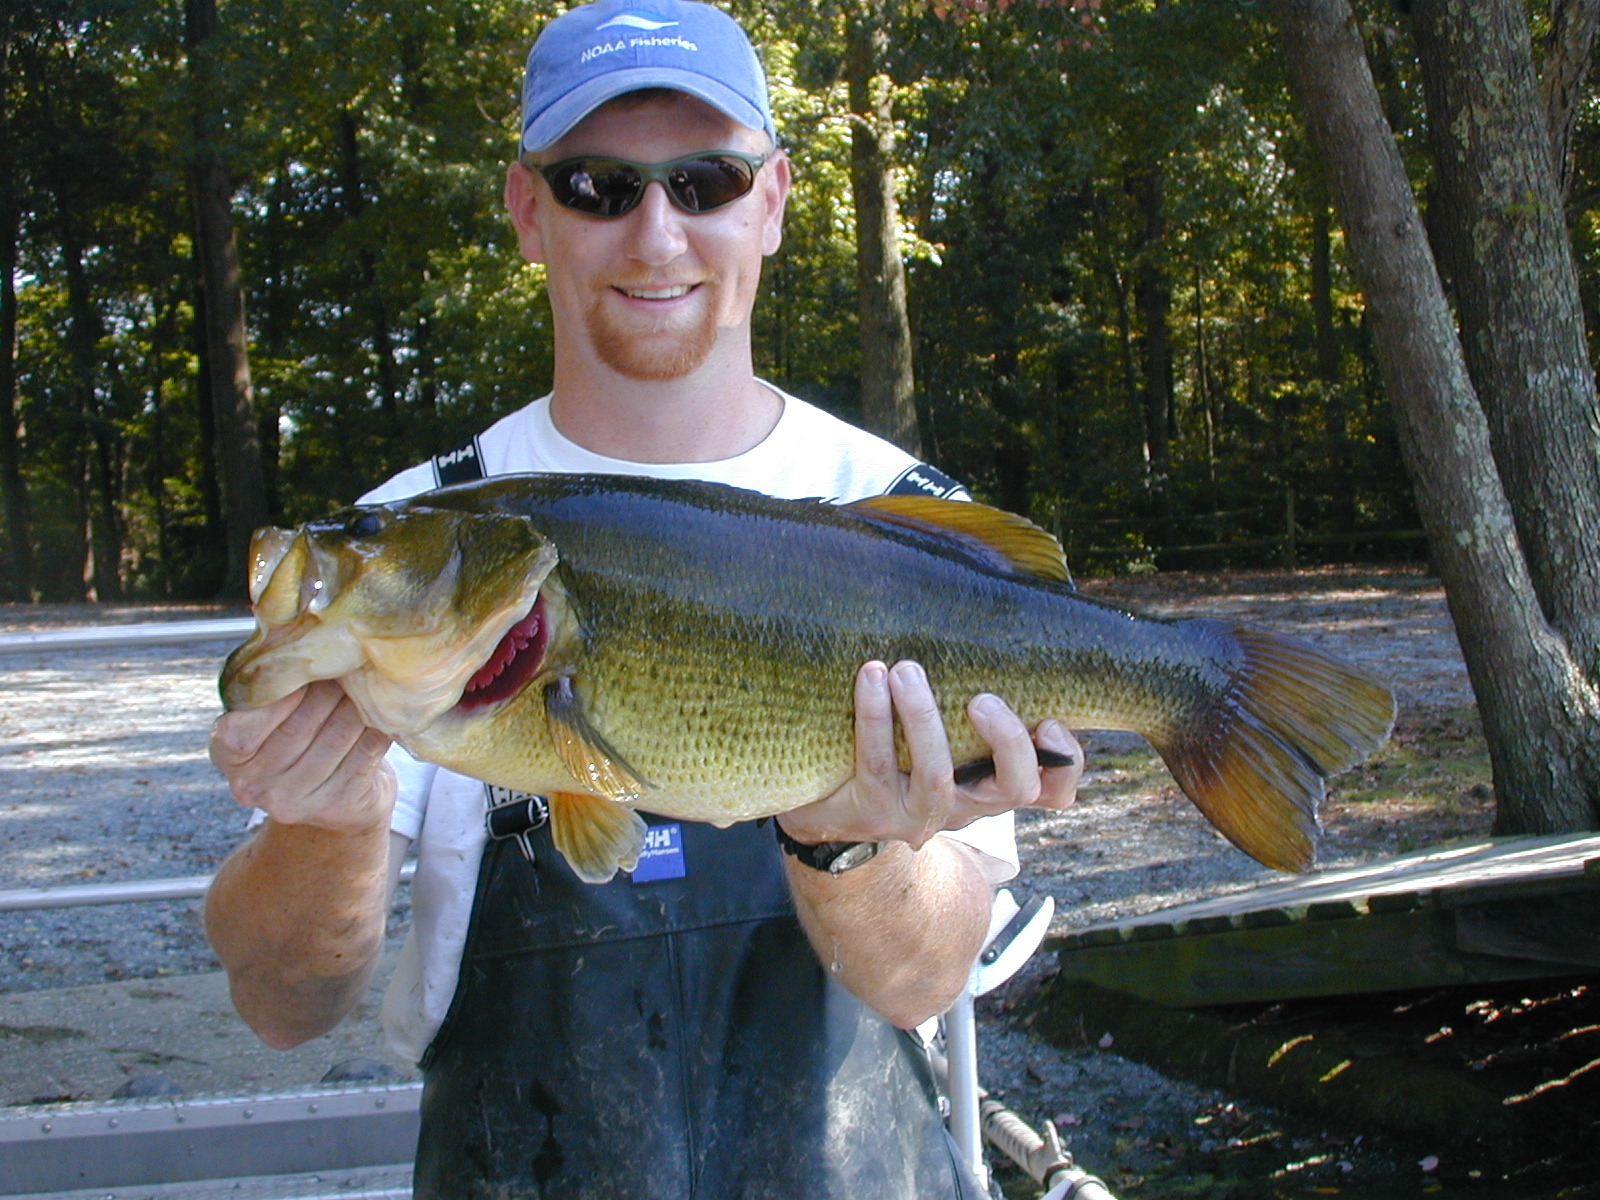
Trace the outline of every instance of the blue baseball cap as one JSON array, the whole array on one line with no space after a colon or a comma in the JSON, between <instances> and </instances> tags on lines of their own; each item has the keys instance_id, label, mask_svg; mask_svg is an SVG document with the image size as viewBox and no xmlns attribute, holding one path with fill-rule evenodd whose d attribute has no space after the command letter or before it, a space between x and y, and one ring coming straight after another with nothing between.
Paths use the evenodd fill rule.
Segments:
<instances>
[{"instance_id":1,"label":"blue baseball cap","mask_svg":"<svg viewBox=\"0 0 1600 1200\"><path fill-rule=\"evenodd\" d=\"M747 128L764 130L777 141L763 68L744 30L722 10L696 0L598 0L569 10L545 26L528 55L523 90L521 150L539 151L553 144L596 108L621 94L647 88L665 88L696 96Z\"/></svg>"}]
</instances>

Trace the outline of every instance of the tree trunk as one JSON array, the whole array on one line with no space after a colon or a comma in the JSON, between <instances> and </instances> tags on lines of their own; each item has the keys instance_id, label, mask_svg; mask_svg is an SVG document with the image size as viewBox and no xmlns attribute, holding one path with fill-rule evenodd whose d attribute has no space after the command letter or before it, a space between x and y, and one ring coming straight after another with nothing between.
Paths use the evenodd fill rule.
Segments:
<instances>
[{"instance_id":1,"label":"tree trunk","mask_svg":"<svg viewBox=\"0 0 1600 1200\"><path fill-rule=\"evenodd\" d=\"M1312 221L1312 302L1317 380L1323 385L1320 395L1323 414L1324 458L1328 464L1332 487L1328 490L1329 516L1338 529L1355 529L1357 519L1354 489L1348 486L1353 468L1349 436L1348 402L1343 385L1343 363L1335 324L1332 291L1332 221L1323 187L1318 186L1310 202Z\"/></svg>"},{"instance_id":2,"label":"tree trunk","mask_svg":"<svg viewBox=\"0 0 1600 1200\"><path fill-rule=\"evenodd\" d=\"M210 349L206 335L206 303L199 259L199 247L192 248L193 286L193 303L197 318L191 330L192 347L198 366L195 397L195 411L199 456L197 484L200 494L204 519L204 539L197 559L190 571L195 593L213 595L223 592L227 573L227 536L223 508L216 423L217 406L213 400Z\"/></svg>"},{"instance_id":3,"label":"tree trunk","mask_svg":"<svg viewBox=\"0 0 1600 1200\"><path fill-rule=\"evenodd\" d=\"M1217 507L1215 488L1217 481L1217 470L1215 404L1215 389L1212 379L1212 357L1206 323L1206 279L1203 271L1197 266L1194 289L1195 394L1202 426L1209 506Z\"/></svg>"},{"instance_id":4,"label":"tree trunk","mask_svg":"<svg viewBox=\"0 0 1600 1200\"><path fill-rule=\"evenodd\" d=\"M103 416L97 423L92 442L90 467L95 507L91 523L93 542L95 600L102 602L118 601L124 597L121 575L124 544L121 500L123 492L116 431Z\"/></svg>"},{"instance_id":5,"label":"tree trunk","mask_svg":"<svg viewBox=\"0 0 1600 1200\"><path fill-rule=\"evenodd\" d=\"M85 540L83 559L85 594L88 599L105 603L120 599L121 524L117 505L119 488L110 466L112 459L110 443L114 433L100 403L98 363L105 329L92 297L85 261L86 250L71 181L64 177L55 181L61 262L67 282L69 386L81 427L84 468L77 476L81 489L80 524Z\"/></svg>"},{"instance_id":6,"label":"tree trunk","mask_svg":"<svg viewBox=\"0 0 1600 1200\"><path fill-rule=\"evenodd\" d=\"M191 71L197 94L195 115L196 153L190 172L190 188L205 303L205 336L215 417L228 552L224 591L239 597L246 589L249 545L254 530L269 520L250 375L241 273L231 211L231 189L227 170L215 143L219 132L212 69L206 43L220 28L214 0L185 0L186 29Z\"/></svg>"},{"instance_id":7,"label":"tree trunk","mask_svg":"<svg viewBox=\"0 0 1600 1200\"><path fill-rule=\"evenodd\" d=\"M9 107L0 102L0 494L6 510L9 589L5 591L14 601L27 602L37 599L35 591L30 497L21 469L22 450L16 400L16 358L17 333L15 275L18 252L19 208L16 198L15 159L11 144ZM8 94L12 19L8 14L0 40L0 98Z\"/></svg>"},{"instance_id":8,"label":"tree trunk","mask_svg":"<svg viewBox=\"0 0 1600 1200\"><path fill-rule=\"evenodd\" d=\"M883 0L867 0L850 8L847 17L847 71L850 106L853 114L851 179L855 207L861 351L861 397L864 425L913 454L921 454L916 415L911 333L907 306L906 277L899 244L900 227L893 172L894 133L891 80L879 68L887 43Z\"/></svg>"},{"instance_id":9,"label":"tree trunk","mask_svg":"<svg viewBox=\"0 0 1600 1200\"><path fill-rule=\"evenodd\" d=\"M1156 543L1163 548L1177 543L1171 492L1171 451L1173 416L1173 361L1170 325L1173 292L1166 274L1164 171L1160 162L1143 163L1129 178L1127 187L1143 220L1138 266L1134 275L1134 294L1143 326L1143 367L1142 410L1146 471L1145 485L1150 514L1155 520Z\"/></svg>"},{"instance_id":10,"label":"tree trunk","mask_svg":"<svg viewBox=\"0 0 1600 1200\"><path fill-rule=\"evenodd\" d=\"M34 579L31 503L26 481L21 472L22 447L16 402L15 350L16 346L16 296L14 274L16 251L15 225L13 221L8 229L0 230L0 492L5 504L7 523L9 597L19 603L37 600Z\"/></svg>"},{"instance_id":11,"label":"tree trunk","mask_svg":"<svg viewBox=\"0 0 1600 1200\"><path fill-rule=\"evenodd\" d=\"M259 239L261 261L260 276L263 301L258 312L258 348L270 362L290 352L295 308L298 301L289 278L293 252L290 247L290 223L288 212L293 199L288 156L280 159L268 191L265 215ZM279 474L282 447L279 428L282 411L281 398L270 388L256 394L257 427L269 510L276 515L283 511Z\"/></svg>"},{"instance_id":12,"label":"tree trunk","mask_svg":"<svg viewBox=\"0 0 1600 1200\"><path fill-rule=\"evenodd\" d=\"M1399 427L1400 441L1484 722L1497 785L1500 832L1579 830L1600 824L1600 696L1540 607L1491 450L1489 427L1476 396L1405 170L1379 102L1354 16L1346 0L1268 0L1280 47L1343 222L1354 272L1367 297L1374 350Z\"/></svg>"},{"instance_id":13,"label":"tree trunk","mask_svg":"<svg viewBox=\"0 0 1600 1200\"><path fill-rule=\"evenodd\" d=\"M1549 140L1534 74L1530 36L1522 0L1418 0L1413 10L1436 177L1433 226L1441 233L1468 368L1489 423L1495 460L1513 511L1538 601L1592 681L1600 664L1600 551L1593 532L1600 528L1600 416L1573 256L1552 167Z\"/></svg>"},{"instance_id":14,"label":"tree trunk","mask_svg":"<svg viewBox=\"0 0 1600 1200\"><path fill-rule=\"evenodd\" d=\"M1164 492L1170 472L1172 389L1172 355L1169 325L1173 294L1162 265L1164 254L1165 218L1162 170L1158 163L1141 169L1130 179L1129 187L1144 222L1139 265L1135 273L1134 292L1144 328L1142 409L1151 492L1158 496Z\"/></svg>"},{"instance_id":15,"label":"tree trunk","mask_svg":"<svg viewBox=\"0 0 1600 1200\"><path fill-rule=\"evenodd\" d=\"M172 597L176 566L167 491L168 463L171 456L168 444L168 415L164 392L168 376L165 364L174 358L177 338L177 313L176 296L158 295L152 298L156 308L149 326L145 378L148 398L145 402L150 422L150 445L148 457L139 473L154 511L156 561L152 580L158 595Z\"/></svg>"},{"instance_id":16,"label":"tree trunk","mask_svg":"<svg viewBox=\"0 0 1600 1200\"><path fill-rule=\"evenodd\" d=\"M400 406L401 383L395 360L390 320L381 289L378 285L376 256L369 247L360 251L357 293L366 300L374 385L378 395L384 436L397 447L402 444L403 427ZM360 160L360 124L356 113L346 109L339 114L338 125L341 154L341 206L347 221L358 223L366 208L362 187Z\"/></svg>"},{"instance_id":17,"label":"tree trunk","mask_svg":"<svg viewBox=\"0 0 1600 1200\"><path fill-rule=\"evenodd\" d=\"M1315 354L1317 378L1332 389L1341 382L1342 360L1334 319L1334 308L1332 296L1332 254L1331 221L1326 200L1320 189L1310 203L1312 222L1311 273Z\"/></svg>"},{"instance_id":18,"label":"tree trunk","mask_svg":"<svg viewBox=\"0 0 1600 1200\"><path fill-rule=\"evenodd\" d=\"M1552 0L1550 26L1545 45L1545 58L1540 85L1543 112L1551 147L1551 160L1559 196L1564 204L1569 193L1572 167L1571 140L1579 109L1585 100L1584 89L1597 29L1600 25L1600 0Z\"/></svg>"},{"instance_id":19,"label":"tree trunk","mask_svg":"<svg viewBox=\"0 0 1600 1200\"><path fill-rule=\"evenodd\" d=\"M1001 182L1006 170L996 156L985 155L975 173L979 182L974 207L974 243L986 264L984 288L971 296L975 327L987 330L974 344L974 352L987 363L985 392L996 420L993 432L996 503L1008 511L1026 515L1032 507L1034 455L1026 432L1030 416L1021 374L1022 349L1018 321L1022 295L1017 261L1013 250L1014 226L1003 199Z\"/></svg>"}]
</instances>

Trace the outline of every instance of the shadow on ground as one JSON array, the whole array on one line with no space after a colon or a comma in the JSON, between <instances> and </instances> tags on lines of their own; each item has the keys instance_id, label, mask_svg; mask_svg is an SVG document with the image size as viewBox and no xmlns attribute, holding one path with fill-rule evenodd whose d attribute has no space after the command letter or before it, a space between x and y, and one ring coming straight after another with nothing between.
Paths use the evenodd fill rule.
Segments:
<instances>
[{"instance_id":1,"label":"shadow on ground","mask_svg":"<svg viewBox=\"0 0 1600 1200\"><path fill-rule=\"evenodd\" d=\"M1342 1195L1372 1200L1414 1196L1491 1200L1600 1197L1600 977L1584 977L1527 983L1442 989L1415 993L1188 1010L1172 1009L1072 980L1036 980L990 1003L993 1021L1027 1029L1087 1073L1094 1057L1115 1055L1199 1086L1184 1106L1145 1105L1149 1087L1123 1101L1112 1090L1106 1111L1044 1112L1037 1119L1065 1119L1064 1135L1079 1133L1080 1156L1124 1197L1190 1197L1235 1200ZM1012 1178L1008 1195L1034 1196L1025 1179ZM1097 1125L1101 1137L1081 1137Z\"/></svg>"}]
</instances>

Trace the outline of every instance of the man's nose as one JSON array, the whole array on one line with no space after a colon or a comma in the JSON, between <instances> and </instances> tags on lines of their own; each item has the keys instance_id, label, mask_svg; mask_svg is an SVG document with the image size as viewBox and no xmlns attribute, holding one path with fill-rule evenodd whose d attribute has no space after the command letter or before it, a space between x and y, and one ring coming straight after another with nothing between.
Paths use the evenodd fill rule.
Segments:
<instances>
[{"instance_id":1,"label":"man's nose","mask_svg":"<svg viewBox=\"0 0 1600 1200\"><path fill-rule=\"evenodd\" d=\"M637 207L628 217L631 227L630 252L633 257L653 265L662 265L680 256L686 248L687 240L684 221L691 217L675 206L667 194L665 186L657 181L648 183Z\"/></svg>"}]
</instances>

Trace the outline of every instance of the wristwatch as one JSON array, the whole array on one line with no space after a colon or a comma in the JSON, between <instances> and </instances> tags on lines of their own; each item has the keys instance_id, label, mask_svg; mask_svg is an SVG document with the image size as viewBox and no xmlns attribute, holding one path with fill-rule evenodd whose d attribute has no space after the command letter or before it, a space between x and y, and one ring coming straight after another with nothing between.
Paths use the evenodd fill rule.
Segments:
<instances>
[{"instance_id":1,"label":"wristwatch","mask_svg":"<svg viewBox=\"0 0 1600 1200\"><path fill-rule=\"evenodd\" d=\"M828 842L813 844L802 843L789 836L775 820L774 827L778 841L784 852L807 867L837 876L868 861L878 853L881 847L880 842Z\"/></svg>"}]
</instances>

